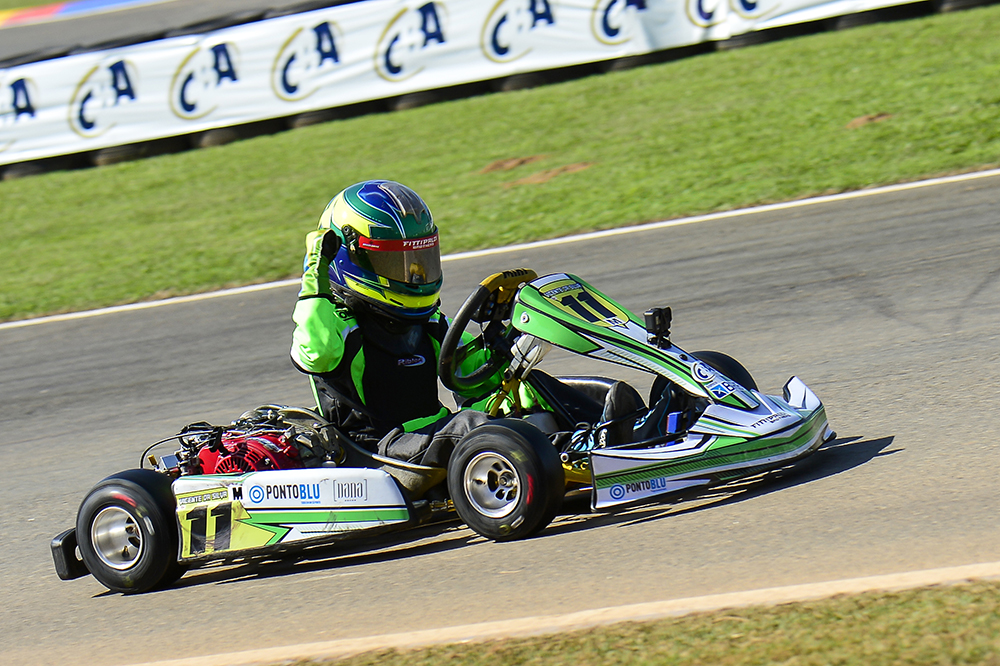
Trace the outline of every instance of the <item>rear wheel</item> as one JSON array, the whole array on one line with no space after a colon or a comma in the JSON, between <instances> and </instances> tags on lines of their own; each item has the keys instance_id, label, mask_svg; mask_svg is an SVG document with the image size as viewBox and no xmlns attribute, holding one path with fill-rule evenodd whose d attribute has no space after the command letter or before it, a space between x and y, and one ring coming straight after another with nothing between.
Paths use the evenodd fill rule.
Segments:
<instances>
[{"instance_id":1,"label":"rear wheel","mask_svg":"<svg viewBox=\"0 0 1000 666\"><path fill-rule=\"evenodd\" d=\"M459 515L468 526L482 536L498 541L508 541L529 537L547 526L558 512L565 492L565 478L557 452L546 436L530 424L514 419L503 419L486 424L472 430L459 442L449 462L448 485L452 500Z\"/></svg>"},{"instance_id":2,"label":"rear wheel","mask_svg":"<svg viewBox=\"0 0 1000 666\"><path fill-rule=\"evenodd\" d=\"M184 570L177 562L177 532L173 515L175 503L168 477L150 470L130 470L112 476L100 482L85 498L78 513L76 534L81 555L87 567L97 580L113 591L125 593L145 592L161 584L168 584L181 576Z\"/></svg>"}]
</instances>

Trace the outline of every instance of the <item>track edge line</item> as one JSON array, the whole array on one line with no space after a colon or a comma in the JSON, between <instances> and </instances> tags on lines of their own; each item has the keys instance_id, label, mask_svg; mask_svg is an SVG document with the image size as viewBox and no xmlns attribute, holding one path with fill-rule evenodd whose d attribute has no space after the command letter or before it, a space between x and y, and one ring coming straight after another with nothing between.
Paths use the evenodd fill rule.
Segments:
<instances>
[{"instance_id":1,"label":"track edge line","mask_svg":"<svg viewBox=\"0 0 1000 666\"><path fill-rule=\"evenodd\" d=\"M602 608L557 615L531 617L442 628L303 644L140 664L135 666L255 666L300 660L339 659L371 651L387 649L409 650L435 645L480 642L498 639L519 638L580 630L630 621L648 621L741 607L776 605L829 598L837 595L881 591L896 591L938 585L954 585L976 580L1000 578L1000 562L993 562L770 588Z\"/></svg>"},{"instance_id":2,"label":"track edge line","mask_svg":"<svg viewBox=\"0 0 1000 666\"><path fill-rule=\"evenodd\" d=\"M939 185L961 182L1000 175L1000 169L986 170L864 189L733 210L628 226L525 243L451 254L442 257L442 261L453 261L527 250L672 227L833 202ZM0 323L1 330L80 319L103 315L184 303L289 286L300 283L298 279L284 280L152 301L139 302L84 311L46 316Z\"/></svg>"}]
</instances>

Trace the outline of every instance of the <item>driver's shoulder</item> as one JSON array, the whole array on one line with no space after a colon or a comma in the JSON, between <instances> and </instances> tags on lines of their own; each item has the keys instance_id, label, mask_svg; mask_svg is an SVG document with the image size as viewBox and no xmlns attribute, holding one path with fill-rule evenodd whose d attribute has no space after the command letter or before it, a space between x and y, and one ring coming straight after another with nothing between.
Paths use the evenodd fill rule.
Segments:
<instances>
[{"instance_id":1,"label":"driver's shoulder","mask_svg":"<svg viewBox=\"0 0 1000 666\"><path fill-rule=\"evenodd\" d=\"M426 326L433 333L435 337L443 338L450 324L450 320L439 308L435 313L430 316L427 321Z\"/></svg>"}]
</instances>

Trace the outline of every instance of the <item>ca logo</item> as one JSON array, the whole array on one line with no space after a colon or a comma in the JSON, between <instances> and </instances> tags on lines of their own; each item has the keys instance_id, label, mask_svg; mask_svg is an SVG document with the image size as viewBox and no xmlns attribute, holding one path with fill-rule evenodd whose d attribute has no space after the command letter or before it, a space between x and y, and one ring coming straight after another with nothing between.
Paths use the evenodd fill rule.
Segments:
<instances>
[{"instance_id":1,"label":"ca logo","mask_svg":"<svg viewBox=\"0 0 1000 666\"><path fill-rule=\"evenodd\" d=\"M219 89L225 84L231 84L239 81L237 70L235 46L226 42L213 45L196 47L181 63L172 80L170 92L171 109L177 117L187 120L197 119L212 113L218 106Z\"/></svg>"},{"instance_id":2,"label":"ca logo","mask_svg":"<svg viewBox=\"0 0 1000 666\"><path fill-rule=\"evenodd\" d=\"M754 19L758 20L777 12L781 7L780 2L769 2L766 0L730 0L730 6L736 14L745 19Z\"/></svg>"},{"instance_id":3,"label":"ca logo","mask_svg":"<svg viewBox=\"0 0 1000 666\"><path fill-rule=\"evenodd\" d=\"M128 60L114 60L100 63L89 70L76 87L69 106L69 123L72 130L81 137L92 138L100 136L114 127L118 119L130 104L138 101L138 69Z\"/></svg>"},{"instance_id":4,"label":"ca logo","mask_svg":"<svg viewBox=\"0 0 1000 666\"><path fill-rule=\"evenodd\" d=\"M271 76L272 88L278 98L287 101L298 101L308 97L321 87L324 78L331 74L340 63L339 45L343 40L343 35L337 23L325 21L309 28L300 27L293 31L280 50L273 64Z\"/></svg>"},{"instance_id":5,"label":"ca logo","mask_svg":"<svg viewBox=\"0 0 1000 666\"><path fill-rule=\"evenodd\" d=\"M694 25L701 27L710 27L721 23L725 18L725 6L722 0L686 0L686 9L689 18Z\"/></svg>"},{"instance_id":6,"label":"ca logo","mask_svg":"<svg viewBox=\"0 0 1000 666\"><path fill-rule=\"evenodd\" d=\"M37 90L33 81L25 78L19 78L8 83L0 75L0 153L4 152L14 144L13 129L17 123L26 121L35 117L35 110L33 101L37 96ZM3 94L6 90L10 95ZM6 134L11 138L5 138Z\"/></svg>"},{"instance_id":7,"label":"ca logo","mask_svg":"<svg viewBox=\"0 0 1000 666\"><path fill-rule=\"evenodd\" d=\"M556 25L556 18L549 0L499 0L489 14L481 32L481 48L485 56L491 60L498 63L511 62L520 58L530 52L536 29Z\"/></svg>"},{"instance_id":8,"label":"ca logo","mask_svg":"<svg viewBox=\"0 0 1000 666\"><path fill-rule=\"evenodd\" d=\"M615 45L627 42L634 36L636 17L637 13L647 11L646 0L598 0L592 11L591 20L592 33L599 42L609 45Z\"/></svg>"},{"instance_id":9,"label":"ca logo","mask_svg":"<svg viewBox=\"0 0 1000 666\"><path fill-rule=\"evenodd\" d=\"M406 80L414 76L424 69L424 63L437 47L447 42L445 19L446 15L443 4L431 1L414 9L403 9L389 22L378 42L375 55L375 68L378 75L385 80L395 82Z\"/></svg>"}]
</instances>

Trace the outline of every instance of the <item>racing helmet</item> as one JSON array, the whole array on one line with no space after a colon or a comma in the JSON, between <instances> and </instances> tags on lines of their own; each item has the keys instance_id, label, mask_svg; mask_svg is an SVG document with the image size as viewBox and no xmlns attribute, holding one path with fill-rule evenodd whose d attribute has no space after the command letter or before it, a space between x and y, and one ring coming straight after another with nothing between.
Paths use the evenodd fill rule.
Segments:
<instances>
[{"instance_id":1,"label":"racing helmet","mask_svg":"<svg viewBox=\"0 0 1000 666\"><path fill-rule=\"evenodd\" d=\"M432 315L438 308L442 277L438 231L427 205L413 190L396 182L383 180L371 180L352 185L336 195L326 207L319 221L319 230L330 229L339 234L342 244L330 261L329 274L331 288L343 296L356 296L394 319L424 319Z\"/></svg>"}]
</instances>

